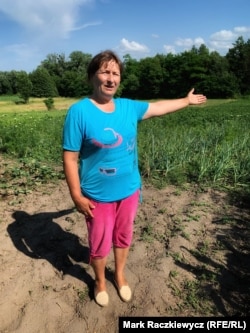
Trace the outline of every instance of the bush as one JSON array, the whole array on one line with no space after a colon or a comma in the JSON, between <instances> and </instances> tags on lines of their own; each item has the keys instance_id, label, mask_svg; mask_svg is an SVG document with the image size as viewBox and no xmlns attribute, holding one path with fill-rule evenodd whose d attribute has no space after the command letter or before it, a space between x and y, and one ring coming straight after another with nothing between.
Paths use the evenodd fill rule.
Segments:
<instances>
[{"instance_id":1,"label":"bush","mask_svg":"<svg viewBox=\"0 0 250 333\"><path fill-rule=\"evenodd\" d=\"M53 110L54 108L54 99L51 97L46 99L45 98L44 102L46 106L48 111Z\"/></svg>"}]
</instances>

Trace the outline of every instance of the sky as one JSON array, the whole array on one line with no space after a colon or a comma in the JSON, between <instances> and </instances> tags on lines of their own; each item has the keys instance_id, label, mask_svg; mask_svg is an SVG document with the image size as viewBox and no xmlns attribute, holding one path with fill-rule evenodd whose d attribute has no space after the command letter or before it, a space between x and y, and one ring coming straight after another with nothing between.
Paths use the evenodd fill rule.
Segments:
<instances>
[{"instance_id":1,"label":"sky","mask_svg":"<svg viewBox=\"0 0 250 333\"><path fill-rule=\"evenodd\" d=\"M79 51L93 55L106 49L112 49L122 58L127 54L137 60L147 57L152 57L158 54L178 54L190 49L194 46L198 47L202 44L206 45L210 51L216 51L224 56L241 35L245 42L250 38L250 0L107 0L0 0L0 71L23 70L29 73L36 69L50 54L64 54L67 60L72 52Z\"/></svg>"}]
</instances>

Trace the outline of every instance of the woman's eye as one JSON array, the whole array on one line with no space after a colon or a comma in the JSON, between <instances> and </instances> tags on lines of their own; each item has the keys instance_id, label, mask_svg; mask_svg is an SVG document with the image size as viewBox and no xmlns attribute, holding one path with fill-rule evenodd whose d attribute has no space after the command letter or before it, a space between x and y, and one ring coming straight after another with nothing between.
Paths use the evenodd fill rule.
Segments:
<instances>
[{"instance_id":1,"label":"woman's eye","mask_svg":"<svg viewBox=\"0 0 250 333\"><path fill-rule=\"evenodd\" d=\"M99 71L99 74L107 76L110 75L116 76L120 76L120 74L116 72L105 71L101 71L100 73Z\"/></svg>"}]
</instances>

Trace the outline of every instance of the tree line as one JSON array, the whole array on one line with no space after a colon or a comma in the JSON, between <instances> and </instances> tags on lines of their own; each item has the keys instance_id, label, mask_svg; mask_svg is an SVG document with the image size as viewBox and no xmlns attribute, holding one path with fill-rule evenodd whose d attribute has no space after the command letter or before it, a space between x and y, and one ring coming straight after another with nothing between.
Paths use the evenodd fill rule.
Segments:
<instances>
[{"instance_id":1,"label":"tree line","mask_svg":"<svg viewBox=\"0 0 250 333\"><path fill-rule=\"evenodd\" d=\"M225 56L221 56L218 52L209 50L204 44L198 48L193 46L191 50L176 54L158 54L153 57L148 57L138 60L134 59L128 54L123 57L124 71L121 84L117 93L119 96L140 99L175 98L180 97L194 86L197 92L201 92L209 98L232 98L250 94L250 40L244 41L243 37L239 37ZM30 97L51 98L59 96L79 98L88 95L91 91L87 78L87 67L93 55L80 51L73 51L68 58L63 54L49 54L32 73L21 71L0 72L0 95L19 95L20 102L27 103Z\"/></svg>"}]
</instances>

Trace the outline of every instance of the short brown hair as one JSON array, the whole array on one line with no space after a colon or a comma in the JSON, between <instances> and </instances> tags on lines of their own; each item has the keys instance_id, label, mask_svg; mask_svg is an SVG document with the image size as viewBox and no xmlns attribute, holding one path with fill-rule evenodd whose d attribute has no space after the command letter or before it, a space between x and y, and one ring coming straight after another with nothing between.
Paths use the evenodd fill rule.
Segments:
<instances>
[{"instance_id":1,"label":"short brown hair","mask_svg":"<svg viewBox=\"0 0 250 333\"><path fill-rule=\"evenodd\" d=\"M116 53L110 50L105 50L95 55L90 62L87 69L88 80L90 81L91 79L99 68L105 63L107 63L112 60L116 62L118 65L120 70L120 74L122 74L124 67L123 69L123 64L119 57L116 54Z\"/></svg>"}]
</instances>

